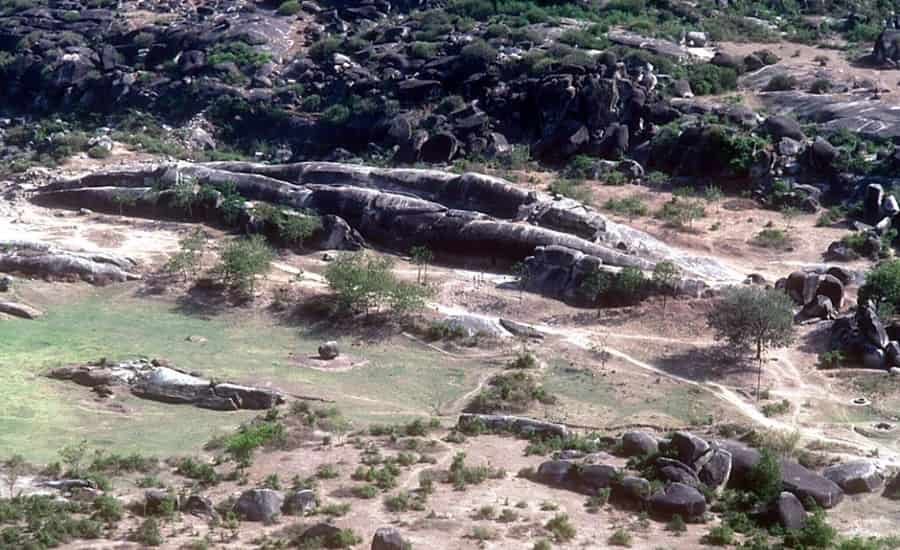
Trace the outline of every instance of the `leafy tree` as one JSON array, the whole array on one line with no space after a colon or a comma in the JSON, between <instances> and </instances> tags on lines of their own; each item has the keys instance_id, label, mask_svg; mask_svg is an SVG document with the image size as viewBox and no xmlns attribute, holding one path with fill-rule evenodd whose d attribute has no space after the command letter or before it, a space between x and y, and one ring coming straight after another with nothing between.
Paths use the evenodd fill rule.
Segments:
<instances>
[{"instance_id":1,"label":"leafy tree","mask_svg":"<svg viewBox=\"0 0 900 550\"><path fill-rule=\"evenodd\" d=\"M112 200L118 207L119 215L122 216L123 215L124 207L133 207L137 201L136 197L126 192L117 192L112 196Z\"/></svg>"},{"instance_id":2,"label":"leafy tree","mask_svg":"<svg viewBox=\"0 0 900 550\"><path fill-rule=\"evenodd\" d=\"M417 266L417 282L423 284L427 284L427 271L429 263L433 260L433 254L431 250L424 246L416 246L411 248L410 255L412 260Z\"/></svg>"},{"instance_id":3,"label":"leafy tree","mask_svg":"<svg viewBox=\"0 0 900 550\"><path fill-rule=\"evenodd\" d=\"M271 267L271 263L274 257L274 253L261 235L253 235L248 237L237 239L228 243L221 254L221 262L218 269L226 283L230 286L242 292L248 292L252 294L255 288L255 279L257 275L267 273Z\"/></svg>"},{"instance_id":4,"label":"leafy tree","mask_svg":"<svg viewBox=\"0 0 900 550\"><path fill-rule=\"evenodd\" d=\"M900 260L891 260L880 263L866 274L866 281L859 291L859 303L864 304L869 300L873 301L879 311L889 311L896 314L900 305Z\"/></svg>"},{"instance_id":5,"label":"leafy tree","mask_svg":"<svg viewBox=\"0 0 900 550\"><path fill-rule=\"evenodd\" d=\"M519 300L522 301L524 290L528 283L529 271L526 265L522 262L516 262L512 267L511 271L516 278L519 291Z\"/></svg>"},{"instance_id":6,"label":"leafy tree","mask_svg":"<svg viewBox=\"0 0 900 550\"><path fill-rule=\"evenodd\" d=\"M653 282L662 290L664 301L664 309L665 311L667 298L669 293L673 294L677 289L677 283L680 277L680 271L673 262L666 260L657 263L653 270L652 277Z\"/></svg>"},{"instance_id":7,"label":"leafy tree","mask_svg":"<svg viewBox=\"0 0 900 550\"><path fill-rule=\"evenodd\" d=\"M179 251L171 256L164 269L171 273L181 273L186 281L191 276L196 276L199 268L207 238L205 233L201 229L197 228L189 235L179 241Z\"/></svg>"},{"instance_id":8,"label":"leafy tree","mask_svg":"<svg viewBox=\"0 0 900 550\"><path fill-rule=\"evenodd\" d=\"M196 179L187 176L183 176L179 171L176 176L176 180L171 189L172 193L172 205L183 209L189 217L192 215L192 207L196 194Z\"/></svg>"},{"instance_id":9,"label":"leafy tree","mask_svg":"<svg viewBox=\"0 0 900 550\"><path fill-rule=\"evenodd\" d=\"M730 287L714 309L710 311L707 317L708 324L714 329L716 340L724 340L737 347L755 346L758 364L757 399L760 393L762 362L763 351L769 347L783 347L793 340L793 303L785 293L774 289L762 289L755 287Z\"/></svg>"},{"instance_id":10,"label":"leafy tree","mask_svg":"<svg viewBox=\"0 0 900 550\"><path fill-rule=\"evenodd\" d=\"M765 448L760 451L760 458L751 469L748 475L747 484L751 491L760 503L767 504L772 502L778 497L782 490L781 473L780 465L778 459L771 450Z\"/></svg>"},{"instance_id":11,"label":"leafy tree","mask_svg":"<svg viewBox=\"0 0 900 550\"><path fill-rule=\"evenodd\" d=\"M362 253L342 254L334 261L330 263L325 273L326 280L331 288L336 292L340 308L347 310L363 310L368 314L370 310L387 305L396 313L404 313L423 307L429 290L417 284L413 284L398 280L391 271L393 264L390 258L373 256Z\"/></svg>"},{"instance_id":12,"label":"leafy tree","mask_svg":"<svg viewBox=\"0 0 900 550\"><path fill-rule=\"evenodd\" d=\"M281 237L288 242L295 243L302 248L304 241L310 238L316 231L322 227L321 218L313 213L308 211L298 212L290 211L284 213L278 220L277 226Z\"/></svg>"},{"instance_id":13,"label":"leafy tree","mask_svg":"<svg viewBox=\"0 0 900 550\"><path fill-rule=\"evenodd\" d=\"M10 498L15 497L15 488L19 478L23 474L27 468L27 463L22 455L18 454L14 454L14 455L2 463L6 475Z\"/></svg>"}]
</instances>

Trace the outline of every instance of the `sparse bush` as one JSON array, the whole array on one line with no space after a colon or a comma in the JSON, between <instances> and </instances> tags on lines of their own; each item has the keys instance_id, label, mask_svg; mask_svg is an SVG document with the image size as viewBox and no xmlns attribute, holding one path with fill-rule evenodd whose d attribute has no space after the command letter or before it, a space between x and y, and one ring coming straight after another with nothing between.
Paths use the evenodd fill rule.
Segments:
<instances>
[{"instance_id":1,"label":"sparse bush","mask_svg":"<svg viewBox=\"0 0 900 550\"><path fill-rule=\"evenodd\" d=\"M557 542L566 542L575 538L577 531L575 527L572 523L568 515L564 514L558 514L552 518L545 524L544 528L552 534L553 539Z\"/></svg>"},{"instance_id":2,"label":"sparse bush","mask_svg":"<svg viewBox=\"0 0 900 550\"><path fill-rule=\"evenodd\" d=\"M196 480L203 485L211 486L216 484L221 480L221 476L215 470L212 465L198 462L191 458L183 458L178 463L176 469L177 474Z\"/></svg>"},{"instance_id":3,"label":"sparse bush","mask_svg":"<svg viewBox=\"0 0 900 550\"><path fill-rule=\"evenodd\" d=\"M783 230L775 228L766 228L759 232L753 239L753 244L764 248L783 249L787 247L790 241L787 233Z\"/></svg>"},{"instance_id":4,"label":"sparse bush","mask_svg":"<svg viewBox=\"0 0 900 550\"><path fill-rule=\"evenodd\" d=\"M525 372L517 371L497 375L489 380L487 389L482 390L466 407L466 412L481 413L493 413L497 412L516 413L525 412L535 401L547 404L555 403L555 397L547 393L545 389L536 382L532 376Z\"/></svg>"},{"instance_id":5,"label":"sparse bush","mask_svg":"<svg viewBox=\"0 0 900 550\"><path fill-rule=\"evenodd\" d=\"M737 73L734 69L726 67L721 67L707 63L701 63L688 66L688 78L692 91L697 95L716 95L736 89L737 85Z\"/></svg>"},{"instance_id":6,"label":"sparse bush","mask_svg":"<svg viewBox=\"0 0 900 550\"><path fill-rule=\"evenodd\" d=\"M791 403L786 399L779 402L766 404L761 408L761 412L767 417L784 415L791 410Z\"/></svg>"},{"instance_id":7,"label":"sparse bush","mask_svg":"<svg viewBox=\"0 0 900 550\"><path fill-rule=\"evenodd\" d=\"M331 289L336 292L340 307L345 310L363 310L367 313L386 304L394 313L403 314L424 307L424 299L429 295L429 290L421 285L398 280L391 271L392 261L388 258L371 256L363 253L341 254L337 259L330 263L325 273L325 278Z\"/></svg>"},{"instance_id":8,"label":"sparse bush","mask_svg":"<svg viewBox=\"0 0 900 550\"><path fill-rule=\"evenodd\" d=\"M832 350L834 351L822 352L818 357L818 368L823 369L832 369L841 367L846 358L843 352L839 350Z\"/></svg>"},{"instance_id":9,"label":"sparse bush","mask_svg":"<svg viewBox=\"0 0 900 550\"><path fill-rule=\"evenodd\" d=\"M636 217L648 215L649 210L646 204L643 200L638 197L633 196L619 199L609 199L604 203L603 208L625 216L630 220Z\"/></svg>"},{"instance_id":10,"label":"sparse bush","mask_svg":"<svg viewBox=\"0 0 900 550\"><path fill-rule=\"evenodd\" d=\"M848 212L846 208L842 206L833 206L819 215L816 222L816 226L821 227L825 227L830 226L846 218L848 214Z\"/></svg>"},{"instance_id":11,"label":"sparse bush","mask_svg":"<svg viewBox=\"0 0 900 550\"><path fill-rule=\"evenodd\" d=\"M347 106L340 104L336 104L328 107L322 112L321 119L324 123L333 126L341 126L346 123L350 116L350 111Z\"/></svg>"},{"instance_id":12,"label":"sparse bush","mask_svg":"<svg viewBox=\"0 0 900 550\"><path fill-rule=\"evenodd\" d=\"M825 549L831 547L836 537L836 530L827 523L827 519L823 510L816 510L812 515L808 516L800 529L792 530L788 531L784 537L784 546L788 548L805 549L812 549L816 548Z\"/></svg>"},{"instance_id":13,"label":"sparse bush","mask_svg":"<svg viewBox=\"0 0 900 550\"><path fill-rule=\"evenodd\" d=\"M630 547L632 542L632 538L631 534L627 531L620 528L615 531L609 538L608 542L612 546Z\"/></svg>"},{"instance_id":14,"label":"sparse bush","mask_svg":"<svg viewBox=\"0 0 900 550\"><path fill-rule=\"evenodd\" d=\"M581 181L566 179L557 179L550 185L549 190L552 193L576 200L585 204L591 204L593 201L593 194L590 188Z\"/></svg>"},{"instance_id":15,"label":"sparse bush","mask_svg":"<svg viewBox=\"0 0 900 550\"><path fill-rule=\"evenodd\" d=\"M674 196L671 200L663 205L663 206L654 216L677 228L684 228L688 227L693 228L693 224L696 219L704 217L706 213L702 203L698 200Z\"/></svg>"},{"instance_id":16,"label":"sparse bush","mask_svg":"<svg viewBox=\"0 0 900 550\"><path fill-rule=\"evenodd\" d=\"M672 518L666 525L666 530L673 533L677 536L683 533L687 530L686 524L681 516L676 514Z\"/></svg>"},{"instance_id":17,"label":"sparse bush","mask_svg":"<svg viewBox=\"0 0 900 550\"><path fill-rule=\"evenodd\" d=\"M831 81L825 78L816 78L811 84L809 89L810 93L817 94L825 94L831 91L832 85Z\"/></svg>"},{"instance_id":18,"label":"sparse bush","mask_svg":"<svg viewBox=\"0 0 900 550\"><path fill-rule=\"evenodd\" d=\"M774 76L764 88L764 91L770 92L779 91L787 91L795 89L797 86L797 81L794 76L786 74L781 74Z\"/></svg>"},{"instance_id":19,"label":"sparse bush","mask_svg":"<svg viewBox=\"0 0 900 550\"><path fill-rule=\"evenodd\" d=\"M782 490L781 473L780 465L776 456L768 449L763 448L760 452L760 457L756 464L752 467L748 475L748 482L747 484L760 503L768 504L772 502L778 497Z\"/></svg>"},{"instance_id":20,"label":"sparse bush","mask_svg":"<svg viewBox=\"0 0 900 550\"><path fill-rule=\"evenodd\" d=\"M731 528L726 525L718 525L711 528L707 534L702 537L702 541L704 544L716 546L726 546L734 544L734 533Z\"/></svg>"},{"instance_id":21,"label":"sparse bush","mask_svg":"<svg viewBox=\"0 0 900 550\"><path fill-rule=\"evenodd\" d=\"M146 546L154 547L162 545L164 541L157 520L151 517L145 519L137 528L130 538L134 541Z\"/></svg>"},{"instance_id":22,"label":"sparse bush","mask_svg":"<svg viewBox=\"0 0 900 550\"><path fill-rule=\"evenodd\" d=\"M298 0L287 0L280 5L277 11L278 14L284 16L292 16L297 14L300 12L301 8L300 4Z\"/></svg>"}]
</instances>

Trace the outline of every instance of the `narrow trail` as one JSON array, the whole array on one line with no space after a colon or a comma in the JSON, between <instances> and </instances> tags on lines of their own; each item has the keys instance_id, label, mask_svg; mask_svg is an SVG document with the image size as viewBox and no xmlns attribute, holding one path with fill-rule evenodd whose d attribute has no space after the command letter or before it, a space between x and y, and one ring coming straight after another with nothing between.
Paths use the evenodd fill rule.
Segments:
<instances>
[{"instance_id":1,"label":"narrow trail","mask_svg":"<svg viewBox=\"0 0 900 550\"><path fill-rule=\"evenodd\" d=\"M794 398L794 412L786 419L765 416L754 403L746 400L733 388L717 382L708 381L702 382L668 372L649 363L640 360L625 352L605 345L601 348L610 355L656 375L706 391L730 406L753 423L765 429L791 433L796 432L803 438L831 444L856 448L863 454L876 449L881 462L900 465L900 453L894 448L856 433L850 425L846 436L836 436L827 434L825 428L835 428L834 423L817 427L800 423L801 404L809 399L845 404L846 402L829 394L827 384L807 383L803 374L783 353L775 355L778 367L769 370L775 372L777 386L771 394ZM584 330L570 327L562 328L532 323L532 328L544 334L558 337L568 343L585 350L596 350L600 347L593 336L652 341L661 341L691 345L697 345L703 342L660 337L614 333L601 333L594 335ZM489 322L498 323L499 317L469 312L457 306L449 307L436 304L435 308L443 313L472 315Z\"/></svg>"}]
</instances>

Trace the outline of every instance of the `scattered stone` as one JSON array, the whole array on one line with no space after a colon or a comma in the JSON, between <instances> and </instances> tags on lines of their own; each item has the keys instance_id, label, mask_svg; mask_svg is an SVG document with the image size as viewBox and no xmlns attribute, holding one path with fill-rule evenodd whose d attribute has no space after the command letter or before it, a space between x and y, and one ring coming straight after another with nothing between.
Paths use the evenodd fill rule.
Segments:
<instances>
[{"instance_id":1,"label":"scattered stone","mask_svg":"<svg viewBox=\"0 0 900 550\"><path fill-rule=\"evenodd\" d=\"M666 487L664 491L650 496L649 505L651 513L660 518L668 520L677 514L685 520L690 520L701 517L706 512L706 501L702 493L695 488L685 484L675 482Z\"/></svg>"},{"instance_id":2,"label":"scattered stone","mask_svg":"<svg viewBox=\"0 0 900 550\"><path fill-rule=\"evenodd\" d=\"M794 494L784 491L779 496L775 504L775 508L779 524L783 527L788 530L798 529L802 527L807 515L807 514L801 502Z\"/></svg>"},{"instance_id":3,"label":"scattered stone","mask_svg":"<svg viewBox=\"0 0 900 550\"><path fill-rule=\"evenodd\" d=\"M338 357L340 352L338 345L336 341L330 341L323 344L318 347L318 354L321 359L326 360L332 360Z\"/></svg>"},{"instance_id":4,"label":"scattered stone","mask_svg":"<svg viewBox=\"0 0 900 550\"><path fill-rule=\"evenodd\" d=\"M657 439L653 436L644 432L636 431L631 432L626 432L622 437L622 452L625 457L648 456L656 454L659 450L659 444Z\"/></svg>"},{"instance_id":5,"label":"scattered stone","mask_svg":"<svg viewBox=\"0 0 900 550\"><path fill-rule=\"evenodd\" d=\"M310 490L296 490L290 492L285 499L282 508L282 512L287 515L299 515L301 516L313 511L318 505L316 496L314 491Z\"/></svg>"},{"instance_id":6,"label":"scattered stone","mask_svg":"<svg viewBox=\"0 0 900 550\"><path fill-rule=\"evenodd\" d=\"M247 521L262 522L271 522L280 514L284 500L283 494L277 491L269 489L251 489L242 493L235 505L234 510L237 515Z\"/></svg>"},{"instance_id":7,"label":"scattered stone","mask_svg":"<svg viewBox=\"0 0 900 550\"><path fill-rule=\"evenodd\" d=\"M406 550L410 547L404 540L398 529L392 527L381 527L376 530L371 545L371 550Z\"/></svg>"},{"instance_id":8,"label":"scattered stone","mask_svg":"<svg viewBox=\"0 0 900 550\"><path fill-rule=\"evenodd\" d=\"M882 486L884 480L875 463L867 460L858 460L828 467L823 470L823 476L835 483L847 494L867 493L874 492Z\"/></svg>"}]
</instances>

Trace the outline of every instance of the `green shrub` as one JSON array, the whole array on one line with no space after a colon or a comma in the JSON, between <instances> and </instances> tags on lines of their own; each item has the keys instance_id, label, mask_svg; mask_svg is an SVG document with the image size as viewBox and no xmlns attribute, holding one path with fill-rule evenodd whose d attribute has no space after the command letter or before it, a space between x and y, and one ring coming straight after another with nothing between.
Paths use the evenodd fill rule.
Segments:
<instances>
[{"instance_id":1,"label":"green shrub","mask_svg":"<svg viewBox=\"0 0 900 550\"><path fill-rule=\"evenodd\" d=\"M330 106L323 111L320 119L325 123L332 126L340 126L346 123L350 116L350 109L344 105L338 104Z\"/></svg>"},{"instance_id":2,"label":"green shrub","mask_svg":"<svg viewBox=\"0 0 900 550\"><path fill-rule=\"evenodd\" d=\"M797 86L797 81L794 76L786 74L780 74L773 77L764 88L763 91L773 92L774 91L787 91L795 89Z\"/></svg>"},{"instance_id":3,"label":"green shrub","mask_svg":"<svg viewBox=\"0 0 900 550\"><path fill-rule=\"evenodd\" d=\"M839 350L835 350L831 351L819 353L817 366L821 369L832 369L841 367L846 358L843 352Z\"/></svg>"},{"instance_id":4,"label":"green shrub","mask_svg":"<svg viewBox=\"0 0 900 550\"><path fill-rule=\"evenodd\" d=\"M632 537L630 533L620 528L615 531L609 538L608 542L611 546L615 546L630 547L632 542Z\"/></svg>"},{"instance_id":5,"label":"green shrub","mask_svg":"<svg viewBox=\"0 0 900 550\"><path fill-rule=\"evenodd\" d=\"M801 528L788 531L784 537L784 544L786 548L809 549L819 548L824 549L831 547L836 537L836 530L827 523L827 518L823 510L817 510L805 520Z\"/></svg>"},{"instance_id":6,"label":"green shrub","mask_svg":"<svg viewBox=\"0 0 900 550\"><path fill-rule=\"evenodd\" d=\"M245 42L239 41L233 41L215 44L209 52L207 60L209 65L216 65L228 62L232 62L244 69L250 70L254 70L258 68L269 61L271 57L268 53L260 51Z\"/></svg>"},{"instance_id":7,"label":"green shrub","mask_svg":"<svg viewBox=\"0 0 900 550\"><path fill-rule=\"evenodd\" d=\"M697 95L715 95L724 93L733 90L737 88L737 73L734 69L726 67L721 67L707 63L688 65L688 78L692 91Z\"/></svg>"},{"instance_id":8,"label":"green shrub","mask_svg":"<svg viewBox=\"0 0 900 550\"><path fill-rule=\"evenodd\" d=\"M284 16L292 16L297 14L301 11L301 6L298 0L287 0L280 5L277 11L278 14Z\"/></svg>"},{"instance_id":9,"label":"green shrub","mask_svg":"<svg viewBox=\"0 0 900 550\"><path fill-rule=\"evenodd\" d=\"M682 533L686 532L687 528L685 522L681 516L676 514L672 518L666 525L666 530L676 534L676 536Z\"/></svg>"},{"instance_id":10,"label":"green shrub","mask_svg":"<svg viewBox=\"0 0 900 550\"><path fill-rule=\"evenodd\" d=\"M660 210L656 212L655 217L664 221L668 224L674 227L683 229L689 227L693 228L693 222L697 219L705 217L706 213L703 203L698 200L688 199L673 196L671 200L663 205Z\"/></svg>"},{"instance_id":11,"label":"green shrub","mask_svg":"<svg viewBox=\"0 0 900 550\"><path fill-rule=\"evenodd\" d=\"M309 48L308 53L309 57L318 63L326 63L333 60L333 55L340 50L341 42L338 38L329 36L311 44Z\"/></svg>"},{"instance_id":12,"label":"green shrub","mask_svg":"<svg viewBox=\"0 0 900 550\"><path fill-rule=\"evenodd\" d=\"M811 84L809 89L810 93L815 94L824 94L829 93L832 87L832 84L830 80L825 78L816 78Z\"/></svg>"},{"instance_id":13,"label":"green shrub","mask_svg":"<svg viewBox=\"0 0 900 550\"><path fill-rule=\"evenodd\" d=\"M633 196L618 199L614 198L609 199L604 203L603 208L622 215L626 216L630 219L641 216L645 216L649 213L649 209L642 199L638 197Z\"/></svg>"},{"instance_id":14,"label":"green shrub","mask_svg":"<svg viewBox=\"0 0 900 550\"><path fill-rule=\"evenodd\" d=\"M593 194L590 187L586 186L583 182L569 179L556 179L549 187L549 192L576 200L585 204L591 204L593 201Z\"/></svg>"},{"instance_id":15,"label":"green shrub","mask_svg":"<svg viewBox=\"0 0 900 550\"><path fill-rule=\"evenodd\" d=\"M91 518L104 522L108 525L114 525L122 520L124 514L122 504L114 497L107 495L101 495L94 500L93 505L94 511Z\"/></svg>"},{"instance_id":16,"label":"green shrub","mask_svg":"<svg viewBox=\"0 0 900 550\"><path fill-rule=\"evenodd\" d=\"M725 525L719 525L711 528L706 535L702 536L702 542L705 544L717 546L728 546L733 544L734 540L734 533L731 528Z\"/></svg>"},{"instance_id":17,"label":"green shrub","mask_svg":"<svg viewBox=\"0 0 900 550\"><path fill-rule=\"evenodd\" d=\"M783 230L775 228L766 228L759 232L753 239L752 243L763 248L784 249L789 245L790 241L787 233Z\"/></svg>"},{"instance_id":18,"label":"green shrub","mask_svg":"<svg viewBox=\"0 0 900 550\"><path fill-rule=\"evenodd\" d=\"M840 206L833 206L819 215L816 222L816 226L821 227L825 227L830 226L846 218L848 214L846 207Z\"/></svg>"},{"instance_id":19,"label":"green shrub","mask_svg":"<svg viewBox=\"0 0 900 550\"><path fill-rule=\"evenodd\" d=\"M543 386L538 385L534 378L528 373L520 371L497 374L488 381L488 387L477 394L466 407L466 412L479 413L520 413L525 411L534 403L552 404L556 402L555 397L547 393Z\"/></svg>"},{"instance_id":20,"label":"green shrub","mask_svg":"<svg viewBox=\"0 0 900 550\"><path fill-rule=\"evenodd\" d=\"M577 531L575 527L570 520L568 514L558 514L552 518L545 524L544 528L551 533L554 540L561 543L569 541L575 538Z\"/></svg>"},{"instance_id":21,"label":"green shrub","mask_svg":"<svg viewBox=\"0 0 900 550\"><path fill-rule=\"evenodd\" d=\"M329 286L337 295L339 306L345 310L363 310L367 313L371 310L387 306L395 313L402 314L419 309L424 306L424 301L430 291L424 286L399 280L392 273L392 262L389 258L372 256L362 253L350 253L341 255L329 264L324 275Z\"/></svg>"},{"instance_id":22,"label":"green shrub","mask_svg":"<svg viewBox=\"0 0 900 550\"><path fill-rule=\"evenodd\" d=\"M162 545L164 541L157 520L151 517L144 520L138 527L131 537L132 540L146 546L154 547Z\"/></svg>"},{"instance_id":23,"label":"green shrub","mask_svg":"<svg viewBox=\"0 0 900 550\"><path fill-rule=\"evenodd\" d=\"M275 255L262 236L258 235L251 236L232 240L227 243L222 251L220 264L217 270L228 285L235 289L252 294L255 288L256 277L269 271Z\"/></svg>"},{"instance_id":24,"label":"green shrub","mask_svg":"<svg viewBox=\"0 0 900 550\"><path fill-rule=\"evenodd\" d=\"M762 449L760 452L760 457L756 464L751 468L747 478L747 484L760 503L767 504L773 502L780 494L782 489L781 474L781 469L777 457L768 449Z\"/></svg>"},{"instance_id":25,"label":"green shrub","mask_svg":"<svg viewBox=\"0 0 900 550\"><path fill-rule=\"evenodd\" d=\"M304 98L302 102L302 109L307 112L317 112L321 109L322 103L322 97L316 94L312 94Z\"/></svg>"},{"instance_id":26,"label":"green shrub","mask_svg":"<svg viewBox=\"0 0 900 550\"><path fill-rule=\"evenodd\" d=\"M895 313L900 305L900 260L888 260L880 263L866 274L865 284L860 288L858 303L864 304L871 299L879 310L885 309Z\"/></svg>"},{"instance_id":27,"label":"green shrub","mask_svg":"<svg viewBox=\"0 0 900 550\"><path fill-rule=\"evenodd\" d=\"M761 412L767 417L779 416L788 413L791 409L791 403L786 399L779 402L766 404L761 407Z\"/></svg>"},{"instance_id":28,"label":"green shrub","mask_svg":"<svg viewBox=\"0 0 900 550\"><path fill-rule=\"evenodd\" d=\"M463 47L460 53L463 58L468 61L483 66L489 65L495 61L498 55L498 51L482 39L475 39L470 43Z\"/></svg>"}]
</instances>

